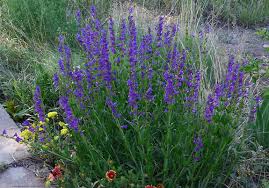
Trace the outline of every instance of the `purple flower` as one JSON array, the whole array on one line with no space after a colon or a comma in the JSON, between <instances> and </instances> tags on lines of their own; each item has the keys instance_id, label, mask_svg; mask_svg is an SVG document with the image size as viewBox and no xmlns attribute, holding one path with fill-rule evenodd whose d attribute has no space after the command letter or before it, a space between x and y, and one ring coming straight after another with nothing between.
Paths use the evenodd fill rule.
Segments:
<instances>
[{"instance_id":1,"label":"purple flower","mask_svg":"<svg viewBox=\"0 0 269 188\"><path fill-rule=\"evenodd\" d=\"M18 136L14 139L18 142L18 143L22 141L22 138Z\"/></svg>"},{"instance_id":2,"label":"purple flower","mask_svg":"<svg viewBox=\"0 0 269 188\"><path fill-rule=\"evenodd\" d=\"M109 60L109 52L107 40L106 36L107 34L105 30L102 30L102 35L100 43L101 47L101 55L99 63L99 70L103 78L103 80L106 86L109 90L109 92L112 88L112 75L111 64Z\"/></svg>"},{"instance_id":3,"label":"purple flower","mask_svg":"<svg viewBox=\"0 0 269 188\"><path fill-rule=\"evenodd\" d=\"M177 26L174 24L173 24L169 26L166 33L164 35L164 44L168 46L169 47L170 47L175 36L177 31ZM170 30L171 28L171 32Z\"/></svg>"},{"instance_id":4,"label":"purple flower","mask_svg":"<svg viewBox=\"0 0 269 188\"><path fill-rule=\"evenodd\" d=\"M204 116L208 123L211 123L212 121L213 115L214 117L214 112L215 108L219 106L220 100L220 99L222 96L222 86L219 84L217 84L215 88L215 90L214 95L210 94L208 97L206 108L204 114Z\"/></svg>"},{"instance_id":5,"label":"purple flower","mask_svg":"<svg viewBox=\"0 0 269 188\"><path fill-rule=\"evenodd\" d=\"M255 98L256 103L257 107L258 105L259 107L262 100L262 97L258 96Z\"/></svg>"},{"instance_id":6,"label":"purple flower","mask_svg":"<svg viewBox=\"0 0 269 188\"><path fill-rule=\"evenodd\" d=\"M45 142L45 138L44 137L40 137L39 140L39 142L44 143Z\"/></svg>"},{"instance_id":7,"label":"purple flower","mask_svg":"<svg viewBox=\"0 0 269 188\"><path fill-rule=\"evenodd\" d=\"M214 107L215 109L214 100L214 96L212 96L211 94L208 96L206 108L204 113L205 119L206 119L208 123L211 123L212 122L212 118L214 114Z\"/></svg>"},{"instance_id":8,"label":"purple flower","mask_svg":"<svg viewBox=\"0 0 269 188\"><path fill-rule=\"evenodd\" d=\"M138 95L135 89L136 87L134 82L130 79L128 81L129 90L128 97L128 102L130 106L134 112L135 113L136 113L138 106L137 101L138 99Z\"/></svg>"},{"instance_id":9,"label":"purple flower","mask_svg":"<svg viewBox=\"0 0 269 188\"><path fill-rule=\"evenodd\" d=\"M124 18L121 22L121 28L119 40L119 44L118 45L120 49L122 52L122 54L125 54L125 50L126 36L127 29L126 26L126 21Z\"/></svg>"},{"instance_id":10,"label":"purple flower","mask_svg":"<svg viewBox=\"0 0 269 188\"><path fill-rule=\"evenodd\" d=\"M21 124L24 126L30 126L30 122L27 120L26 120Z\"/></svg>"},{"instance_id":11,"label":"purple flower","mask_svg":"<svg viewBox=\"0 0 269 188\"><path fill-rule=\"evenodd\" d=\"M81 12L79 8L76 12L75 16L76 18L77 24L80 25L81 21Z\"/></svg>"},{"instance_id":12,"label":"purple flower","mask_svg":"<svg viewBox=\"0 0 269 188\"><path fill-rule=\"evenodd\" d=\"M30 131L34 133L35 131L35 129L34 128L30 126L28 129Z\"/></svg>"},{"instance_id":13,"label":"purple flower","mask_svg":"<svg viewBox=\"0 0 269 188\"><path fill-rule=\"evenodd\" d=\"M72 71L71 70L71 49L66 45L64 45L64 39L63 35L60 35L59 38L59 45L58 50L60 54L60 58L58 62L59 67L62 74L65 76L71 75Z\"/></svg>"},{"instance_id":14,"label":"purple flower","mask_svg":"<svg viewBox=\"0 0 269 188\"><path fill-rule=\"evenodd\" d=\"M146 92L145 96L148 101L153 101L154 100L154 96L153 92L152 85L150 85Z\"/></svg>"},{"instance_id":15,"label":"purple flower","mask_svg":"<svg viewBox=\"0 0 269 188\"><path fill-rule=\"evenodd\" d=\"M164 101L168 104L172 104L174 102L174 98L175 92L173 82L172 76L167 70L164 74L164 79L166 83L165 90Z\"/></svg>"},{"instance_id":16,"label":"purple flower","mask_svg":"<svg viewBox=\"0 0 269 188\"><path fill-rule=\"evenodd\" d=\"M91 16L95 19L97 15L96 7L93 5L90 7L90 12Z\"/></svg>"},{"instance_id":17,"label":"purple flower","mask_svg":"<svg viewBox=\"0 0 269 188\"><path fill-rule=\"evenodd\" d=\"M171 60L172 66L173 71L174 70L177 70L178 68L179 62L180 54L178 50L176 45L175 44L172 52Z\"/></svg>"},{"instance_id":18,"label":"purple flower","mask_svg":"<svg viewBox=\"0 0 269 188\"><path fill-rule=\"evenodd\" d=\"M83 84L83 79L84 75L82 70L77 68L77 69L74 70L72 74L72 80L74 81L75 85L74 94L76 97L77 101L80 101L81 106L83 106L84 93Z\"/></svg>"},{"instance_id":19,"label":"purple flower","mask_svg":"<svg viewBox=\"0 0 269 188\"><path fill-rule=\"evenodd\" d=\"M78 127L79 121L73 114L72 110L69 104L69 101L67 97L61 97L59 101L59 103L62 109L65 111L66 117L65 119L68 124L70 128L76 131L78 131Z\"/></svg>"},{"instance_id":20,"label":"purple flower","mask_svg":"<svg viewBox=\"0 0 269 188\"><path fill-rule=\"evenodd\" d=\"M239 62L238 64L235 65L233 70L231 74L232 74L231 77L231 78L228 89L227 94L228 99L231 98L233 93L234 93L236 85L236 83L238 79L238 74L240 66Z\"/></svg>"},{"instance_id":21,"label":"purple flower","mask_svg":"<svg viewBox=\"0 0 269 188\"><path fill-rule=\"evenodd\" d=\"M36 86L35 92L34 95L35 111L38 115L40 121L45 122L45 116L42 106L41 94L41 90L39 86Z\"/></svg>"},{"instance_id":22,"label":"purple flower","mask_svg":"<svg viewBox=\"0 0 269 188\"><path fill-rule=\"evenodd\" d=\"M129 91L128 98L128 102L133 111L136 113L138 107L137 103L138 99L138 94L136 90L137 88L136 72L137 54L137 36L135 22L134 22L132 13L133 9L132 8L129 10L128 23L128 27L130 35L129 46L129 53L130 71L130 77L128 81Z\"/></svg>"},{"instance_id":23,"label":"purple flower","mask_svg":"<svg viewBox=\"0 0 269 188\"><path fill-rule=\"evenodd\" d=\"M194 145L195 145L193 153L193 157L195 161L199 161L200 160L202 156L201 151L203 149L204 145L202 139L202 137L197 135L195 135L193 141Z\"/></svg>"},{"instance_id":24,"label":"purple flower","mask_svg":"<svg viewBox=\"0 0 269 188\"><path fill-rule=\"evenodd\" d=\"M186 80L187 88L188 86L187 90L190 91L192 89L193 85L193 72L194 71L190 70L188 72L188 79Z\"/></svg>"},{"instance_id":25,"label":"purple flower","mask_svg":"<svg viewBox=\"0 0 269 188\"><path fill-rule=\"evenodd\" d=\"M156 28L157 38L157 47L161 47L162 45L162 38L163 32L164 18L165 17L161 16L160 15L158 24Z\"/></svg>"},{"instance_id":26,"label":"purple flower","mask_svg":"<svg viewBox=\"0 0 269 188\"><path fill-rule=\"evenodd\" d=\"M152 85L153 73L153 68L152 70L151 65L149 65L147 70L148 78L148 83L149 81L148 86L148 88L146 92L145 97L148 101L153 101L154 99L154 97Z\"/></svg>"},{"instance_id":27,"label":"purple flower","mask_svg":"<svg viewBox=\"0 0 269 188\"><path fill-rule=\"evenodd\" d=\"M55 89L59 87L59 77L57 73L56 72L53 76L53 84Z\"/></svg>"},{"instance_id":28,"label":"purple flower","mask_svg":"<svg viewBox=\"0 0 269 188\"><path fill-rule=\"evenodd\" d=\"M64 46L65 54L65 69L67 70L65 70L67 75L72 76L71 63L71 49L66 45Z\"/></svg>"},{"instance_id":29,"label":"purple flower","mask_svg":"<svg viewBox=\"0 0 269 188\"><path fill-rule=\"evenodd\" d=\"M255 119L255 115L256 117L257 110L260 106L262 99L260 96L256 96L258 97L255 97L255 104L256 102L255 107L254 105L250 112L249 119L250 117L250 121L254 121Z\"/></svg>"},{"instance_id":30,"label":"purple flower","mask_svg":"<svg viewBox=\"0 0 269 188\"><path fill-rule=\"evenodd\" d=\"M239 71L238 86L238 96L241 97L242 97L243 91L243 86L244 72L243 71Z\"/></svg>"},{"instance_id":31,"label":"purple flower","mask_svg":"<svg viewBox=\"0 0 269 188\"><path fill-rule=\"evenodd\" d=\"M116 53L115 46L115 37L114 26L114 22L111 16L109 19L109 26L110 40L110 48L112 53L114 54Z\"/></svg>"},{"instance_id":32,"label":"purple flower","mask_svg":"<svg viewBox=\"0 0 269 188\"><path fill-rule=\"evenodd\" d=\"M61 57L58 61L59 68L63 76L64 74L65 76L65 71L63 58L62 60Z\"/></svg>"},{"instance_id":33,"label":"purple flower","mask_svg":"<svg viewBox=\"0 0 269 188\"><path fill-rule=\"evenodd\" d=\"M200 71L197 71L195 77L195 81L193 90L193 94L192 101L194 102L194 106L195 105L196 102L198 102L199 95L200 85L201 78ZM192 110L195 114L196 112L196 106L193 107L193 110Z\"/></svg>"},{"instance_id":34,"label":"purple flower","mask_svg":"<svg viewBox=\"0 0 269 188\"><path fill-rule=\"evenodd\" d=\"M124 125L120 126L122 129L127 129L128 127L128 125Z\"/></svg>"},{"instance_id":35,"label":"purple flower","mask_svg":"<svg viewBox=\"0 0 269 188\"><path fill-rule=\"evenodd\" d=\"M93 69L94 63L93 61L89 61L89 62L85 64L85 71L86 73L87 87L90 95L94 81Z\"/></svg>"},{"instance_id":36,"label":"purple flower","mask_svg":"<svg viewBox=\"0 0 269 188\"><path fill-rule=\"evenodd\" d=\"M225 88L227 88L232 78L233 71L233 67L235 63L235 59L234 56L230 56L229 60L228 67L226 75L226 77L225 86L224 84Z\"/></svg>"},{"instance_id":37,"label":"purple flower","mask_svg":"<svg viewBox=\"0 0 269 188\"><path fill-rule=\"evenodd\" d=\"M2 135L7 135L7 130L5 128L2 132Z\"/></svg>"},{"instance_id":38,"label":"purple flower","mask_svg":"<svg viewBox=\"0 0 269 188\"><path fill-rule=\"evenodd\" d=\"M116 107L117 109L117 104L110 99L108 98L106 101L107 106L111 109L113 116L116 116L114 117L118 118L122 115L118 113Z\"/></svg>"},{"instance_id":39,"label":"purple flower","mask_svg":"<svg viewBox=\"0 0 269 188\"><path fill-rule=\"evenodd\" d=\"M141 78L144 79L145 75L145 73L146 67L145 62L149 61L149 60L152 56L152 36L149 30L149 34L143 36L142 39L142 40L139 51L140 57L141 74Z\"/></svg>"},{"instance_id":40,"label":"purple flower","mask_svg":"<svg viewBox=\"0 0 269 188\"><path fill-rule=\"evenodd\" d=\"M61 55L64 51L64 36L62 35L61 34L58 38L59 43L58 50Z\"/></svg>"},{"instance_id":41,"label":"purple flower","mask_svg":"<svg viewBox=\"0 0 269 188\"><path fill-rule=\"evenodd\" d=\"M200 86L201 76L200 71L197 71L195 77L194 92L194 100L195 102L198 101L198 98Z\"/></svg>"}]
</instances>

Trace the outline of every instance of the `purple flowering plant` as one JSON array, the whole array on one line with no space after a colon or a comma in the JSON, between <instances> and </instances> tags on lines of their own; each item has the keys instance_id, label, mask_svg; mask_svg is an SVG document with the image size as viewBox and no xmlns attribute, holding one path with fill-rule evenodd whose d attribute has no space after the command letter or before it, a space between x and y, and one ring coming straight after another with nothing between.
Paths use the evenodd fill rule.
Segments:
<instances>
[{"instance_id":1,"label":"purple flowering plant","mask_svg":"<svg viewBox=\"0 0 269 188\"><path fill-rule=\"evenodd\" d=\"M77 19L79 27L79 31L76 36L81 48L81 62L74 62L72 58L72 51L66 43L63 36L59 36L59 68L53 77L53 83L58 95L58 116L47 121L41 93L40 86L36 87L34 98L38 122L44 122L36 136L43 141L34 145L42 147L42 152L46 152L58 160L64 161L66 179L62 183L66 185L73 185L86 186L102 179L105 171L112 168L116 170L126 181L115 180L115 184L101 183L110 187L129 187L134 180L141 185L161 180L167 187L175 187L179 185L191 185L195 187L202 184L206 187L221 185L227 178L213 178L231 173L232 160L225 160L229 155L229 147L235 135L236 127L240 121L238 117L250 99L247 94L249 86L246 80L248 74L244 72L244 64L231 55L228 65L226 75L221 82L206 85L207 71L201 68L209 64L201 65L194 61L196 57L194 48L183 48L177 40L181 32L177 24L167 25L164 17L160 17L157 26L149 29L144 33L139 33L133 14L133 8L130 8L128 18L121 19L118 30L112 16L104 25L96 16L96 9L92 6L90 14L84 22L83 15L77 10ZM130 178L130 171L136 175ZM32 123L29 127L33 133ZM209 57L204 57L203 62Z\"/></svg>"}]
</instances>

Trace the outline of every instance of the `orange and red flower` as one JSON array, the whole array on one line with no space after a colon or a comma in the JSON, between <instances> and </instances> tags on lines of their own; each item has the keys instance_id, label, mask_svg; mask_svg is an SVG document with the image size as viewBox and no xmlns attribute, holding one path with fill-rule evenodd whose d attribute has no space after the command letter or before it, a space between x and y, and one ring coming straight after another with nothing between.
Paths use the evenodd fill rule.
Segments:
<instances>
[{"instance_id":1,"label":"orange and red flower","mask_svg":"<svg viewBox=\"0 0 269 188\"><path fill-rule=\"evenodd\" d=\"M49 175L48 178L49 181L54 181L56 179L60 178L62 176L61 167L58 165L56 165Z\"/></svg>"},{"instance_id":2,"label":"orange and red flower","mask_svg":"<svg viewBox=\"0 0 269 188\"><path fill-rule=\"evenodd\" d=\"M155 186L151 185L146 185L145 188L157 188Z\"/></svg>"},{"instance_id":3,"label":"orange and red flower","mask_svg":"<svg viewBox=\"0 0 269 188\"><path fill-rule=\"evenodd\" d=\"M106 172L106 179L110 182L111 182L115 179L117 174L116 173L114 170L110 170Z\"/></svg>"},{"instance_id":4,"label":"orange and red flower","mask_svg":"<svg viewBox=\"0 0 269 188\"><path fill-rule=\"evenodd\" d=\"M164 185L160 183L161 184L158 184L156 188L165 188L165 186Z\"/></svg>"},{"instance_id":5,"label":"orange and red flower","mask_svg":"<svg viewBox=\"0 0 269 188\"><path fill-rule=\"evenodd\" d=\"M52 181L51 182L55 180L55 178L51 172L48 177L48 181Z\"/></svg>"},{"instance_id":6,"label":"orange and red flower","mask_svg":"<svg viewBox=\"0 0 269 188\"><path fill-rule=\"evenodd\" d=\"M56 179L61 177L62 175L61 169L59 165L56 165L52 171L53 176L56 178Z\"/></svg>"}]
</instances>

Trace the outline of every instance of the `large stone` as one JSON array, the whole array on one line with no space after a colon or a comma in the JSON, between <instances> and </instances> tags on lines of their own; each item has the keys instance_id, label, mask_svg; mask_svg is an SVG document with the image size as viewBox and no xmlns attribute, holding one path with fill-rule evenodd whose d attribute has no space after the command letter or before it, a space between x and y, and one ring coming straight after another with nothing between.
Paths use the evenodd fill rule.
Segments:
<instances>
[{"instance_id":1,"label":"large stone","mask_svg":"<svg viewBox=\"0 0 269 188\"><path fill-rule=\"evenodd\" d=\"M40 188L45 188L44 183L42 179L35 176L34 173L22 167L18 167L16 168L10 168L0 174L0 188L5 188L20 187L35 188L39 187Z\"/></svg>"},{"instance_id":2,"label":"large stone","mask_svg":"<svg viewBox=\"0 0 269 188\"><path fill-rule=\"evenodd\" d=\"M10 117L9 115L1 105L0 106L0 134L2 134L3 130L6 130L8 134L8 136L12 136L15 132L19 132L20 131L18 127L15 123Z\"/></svg>"},{"instance_id":3,"label":"large stone","mask_svg":"<svg viewBox=\"0 0 269 188\"><path fill-rule=\"evenodd\" d=\"M27 147L23 144L18 143L13 139L0 136L0 164L3 165L12 163L12 162L30 157L30 153L27 151Z\"/></svg>"}]
</instances>

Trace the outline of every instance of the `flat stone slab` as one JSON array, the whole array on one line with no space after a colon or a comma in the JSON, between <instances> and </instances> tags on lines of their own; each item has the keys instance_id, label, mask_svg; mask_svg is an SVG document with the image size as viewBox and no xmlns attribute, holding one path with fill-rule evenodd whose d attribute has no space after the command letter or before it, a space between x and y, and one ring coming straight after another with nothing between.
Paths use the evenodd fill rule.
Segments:
<instances>
[{"instance_id":1,"label":"flat stone slab","mask_svg":"<svg viewBox=\"0 0 269 188\"><path fill-rule=\"evenodd\" d=\"M1 136L0 137L0 165L4 165L11 164L12 162L30 157L30 153L27 150L27 149L26 145L18 143L13 139Z\"/></svg>"},{"instance_id":2,"label":"flat stone slab","mask_svg":"<svg viewBox=\"0 0 269 188\"><path fill-rule=\"evenodd\" d=\"M10 117L9 115L4 108L0 105L0 134L2 134L3 130L6 129L8 133L9 131L10 133L10 130L13 132L19 131L19 129L17 125L15 123Z\"/></svg>"},{"instance_id":3,"label":"flat stone slab","mask_svg":"<svg viewBox=\"0 0 269 188\"><path fill-rule=\"evenodd\" d=\"M45 188L43 180L35 176L34 173L28 170L23 167L16 167L18 168L13 167L15 168L10 168L0 174L0 188L12 188L16 187L35 188Z\"/></svg>"}]
</instances>

